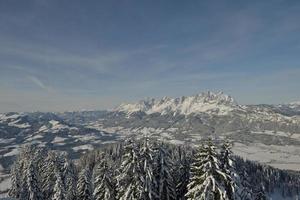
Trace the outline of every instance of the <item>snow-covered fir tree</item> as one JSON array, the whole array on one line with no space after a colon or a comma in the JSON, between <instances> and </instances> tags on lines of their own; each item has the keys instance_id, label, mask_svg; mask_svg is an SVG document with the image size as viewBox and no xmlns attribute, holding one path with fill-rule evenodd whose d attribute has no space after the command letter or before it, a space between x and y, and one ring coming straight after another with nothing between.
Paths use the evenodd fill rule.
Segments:
<instances>
[{"instance_id":1,"label":"snow-covered fir tree","mask_svg":"<svg viewBox=\"0 0 300 200\"><path fill-rule=\"evenodd\" d=\"M20 198L21 190L21 171L19 162L17 162L12 166L11 171L11 186L9 192L9 196L11 197L18 198L16 199Z\"/></svg>"},{"instance_id":2,"label":"snow-covered fir tree","mask_svg":"<svg viewBox=\"0 0 300 200\"><path fill-rule=\"evenodd\" d=\"M240 185L241 185L239 194L241 199L244 200L253 200L254 197L253 196L252 186L250 182L251 182L251 178L249 174L248 173L247 164L249 164L249 162L245 162L242 158L235 156L236 166L239 166L239 170L236 171L238 172L240 179ZM248 167L249 169L249 166Z\"/></svg>"},{"instance_id":3,"label":"snow-covered fir tree","mask_svg":"<svg viewBox=\"0 0 300 200\"><path fill-rule=\"evenodd\" d=\"M263 185L263 183L262 183L258 185L257 185L255 190L254 193L254 200L268 200L267 195L266 197L265 189Z\"/></svg>"},{"instance_id":4,"label":"snow-covered fir tree","mask_svg":"<svg viewBox=\"0 0 300 200\"><path fill-rule=\"evenodd\" d=\"M179 158L177 162L175 164L174 162L174 167L179 170L175 170L178 171L177 176L176 187L177 199L182 200L186 199L185 195L187 192L187 186L189 182L190 176L190 155L187 154L188 151L184 148L179 146L178 149Z\"/></svg>"},{"instance_id":5,"label":"snow-covered fir tree","mask_svg":"<svg viewBox=\"0 0 300 200\"><path fill-rule=\"evenodd\" d=\"M57 169L56 168L55 175L56 180L55 183L53 193L54 193L52 199L53 200L64 200L68 199L66 197L65 190L65 186L62 179L62 176L59 170Z\"/></svg>"},{"instance_id":6,"label":"snow-covered fir tree","mask_svg":"<svg viewBox=\"0 0 300 200\"><path fill-rule=\"evenodd\" d=\"M139 157L139 153L137 145L136 145L132 139L128 139L130 140L127 140L124 146L124 153L121 166L119 170L119 173L117 177L117 188L118 194L117 198L121 200L140 200L142 196L143 192L143 184L141 167Z\"/></svg>"},{"instance_id":7,"label":"snow-covered fir tree","mask_svg":"<svg viewBox=\"0 0 300 200\"><path fill-rule=\"evenodd\" d=\"M174 199L174 193L177 200L196 199L215 200L232 198L226 183L242 185L238 191L235 187L231 194L239 194L241 200L263 200L268 198L272 192L277 192L281 199L294 199L300 190L300 177L298 173L278 169L240 158L231 154L230 145L223 145L219 155L212 141L209 141L196 152L194 148L169 144L152 143L148 140L130 140L125 143L107 145L101 149L90 152L80 158L76 165L62 153L41 148L27 146L23 148L11 169L12 188L9 193L11 197L23 200L38 199L63 199L70 200L93 199L93 191L96 199L112 199L121 200L168 199ZM116 181L116 195L110 195L107 188L113 189ZM233 172L239 173L240 181L234 178ZM77 168L80 172L78 180ZM157 194L150 197L153 192ZM177 186L174 192L175 184ZM151 185L144 183L152 183ZM186 198L182 195L186 194Z\"/></svg>"},{"instance_id":8,"label":"snow-covered fir tree","mask_svg":"<svg viewBox=\"0 0 300 200\"><path fill-rule=\"evenodd\" d=\"M80 173L78 178L77 189L77 199L84 200L91 200L93 199L92 184L92 177L91 168L90 166L86 166L86 167L82 169Z\"/></svg>"},{"instance_id":9,"label":"snow-covered fir tree","mask_svg":"<svg viewBox=\"0 0 300 200\"><path fill-rule=\"evenodd\" d=\"M22 149L15 162L11 169L11 178L12 186L9 192L9 196L12 197L19 199L29 199L29 192L28 183L29 167L31 167L30 171L31 170L34 170L34 173L31 178L34 178L33 182L38 181L37 178L39 174L38 171L38 166L39 162L43 157L40 150L42 150L35 145L27 145L22 148Z\"/></svg>"},{"instance_id":10,"label":"snow-covered fir tree","mask_svg":"<svg viewBox=\"0 0 300 200\"><path fill-rule=\"evenodd\" d=\"M139 161L141 165L141 177L143 185L142 184L143 189L141 199L146 200L150 200L154 199L157 195L155 188L156 183L154 178L154 174L153 161L154 163L153 156L153 150L149 141L149 138L146 136L143 140L142 147L141 145L139 156Z\"/></svg>"},{"instance_id":11,"label":"snow-covered fir tree","mask_svg":"<svg viewBox=\"0 0 300 200\"><path fill-rule=\"evenodd\" d=\"M240 181L241 186L239 194L240 198L240 199L245 200L252 200L253 198L253 194L251 188L251 184L250 186L249 179L250 179L248 174L247 173L245 169L243 170L242 170L241 174L243 174L239 177L241 177L241 183Z\"/></svg>"},{"instance_id":12,"label":"snow-covered fir tree","mask_svg":"<svg viewBox=\"0 0 300 200\"><path fill-rule=\"evenodd\" d=\"M108 165L107 161L103 156L99 164L96 166L95 173L94 187L94 191L93 196L94 194L94 200L115 200L116 198L116 186L114 180L113 176L112 178L111 166Z\"/></svg>"},{"instance_id":13,"label":"snow-covered fir tree","mask_svg":"<svg viewBox=\"0 0 300 200\"><path fill-rule=\"evenodd\" d=\"M26 179L27 181L26 173L27 169L24 173L25 174L20 177L22 178L21 185L21 191L19 195L19 199L21 200L25 199L23 200L27 199L25 200L29 199L29 194L27 182Z\"/></svg>"},{"instance_id":14,"label":"snow-covered fir tree","mask_svg":"<svg viewBox=\"0 0 300 200\"><path fill-rule=\"evenodd\" d=\"M173 171L172 166L173 168L174 164L171 158L169 151L166 147L165 144L160 144L157 150L155 173L157 182L158 189L157 187L157 195L158 199L163 200L175 200L176 198L176 188L175 181L172 174L171 174Z\"/></svg>"},{"instance_id":15,"label":"snow-covered fir tree","mask_svg":"<svg viewBox=\"0 0 300 200\"><path fill-rule=\"evenodd\" d=\"M43 200L42 192L41 192L39 180L37 175L37 171L35 163L32 161L31 160L27 168L26 173L26 180L28 191L28 195L30 200Z\"/></svg>"},{"instance_id":16,"label":"snow-covered fir tree","mask_svg":"<svg viewBox=\"0 0 300 200\"><path fill-rule=\"evenodd\" d=\"M62 173L62 178L65 186L66 198L68 200L75 200L76 198L76 184L77 180L76 171L75 167L72 161L66 158L64 158L64 163Z\"/></svg>"},{"instance_id":17,"label":"snow-covered fir tree","mask_svg":"<svg viewBox=\"0 0 300 200\"><path fill-rule=\"evenodd\" d=\"M45 198L46 199L51 199L53 196L53 191L55 183L56 178L55 176L55 172L57 168L61 168L60 167L56 161L57 161L57 155L55 152L49 151L46 158L45 157L45 162L43 162L43 165L41 169L42 171L42 183L43 195Z\"/></svg>"},{"instance_id":18,"label":"snow-covered fir tree","mask_svg":"<svg viewBox=\"0 0 300 200\"><path fill-rule=\"evenodd\" d=\"M224 184L227 195L230 200L239 200L240 198L240 188L241 190L240 178L237 173L235 168L235 164L234 160L232 156L232 149L231 151L232 146L231 141L227 140L222 144L221 151L220 160L221 164L220 169L221 167L222 172L226 174L227 176L225 180L224 178L225 183Z\"/></svg>"},{"instance_id":19,"label":"snow-covered fir tree","mask_svg":"<svg viewBox=\"0 0 300 200\"><path fill-rule=\"evenodd\" d=\"M186 197L190 200L227 200L228 198L224 185L225 180L227 179L227 175L221 171L220 166L220 162L217 155L216 148L210 139L206 144L200 147L198 152L196 153L194 162L191 168L191 173L190 182L188 185L188 191Z\"/></svg>"}]
</instances>

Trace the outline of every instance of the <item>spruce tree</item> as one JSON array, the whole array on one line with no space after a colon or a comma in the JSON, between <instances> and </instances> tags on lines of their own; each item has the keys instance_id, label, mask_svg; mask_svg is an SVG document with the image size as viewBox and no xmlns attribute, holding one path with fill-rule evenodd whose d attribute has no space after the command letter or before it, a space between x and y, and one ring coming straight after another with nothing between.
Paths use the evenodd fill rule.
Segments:
<instances>
[{"instance_id":1,"label":"spruce tree","mask_svg":"<svg viewBox=\"0 0 300 200\"><path fill-rule=\"evenodd\" d=\"M263 185L261 182L255 189L254 194L254 200L266 200L268 199Z\"/></svg>"},{"instance_id":2,"label":"spruce tree","mask_svg":"<svg viewBox=\"0 0 300 200\"><path fill-rule=\"evenodd\" d=\"M42 200L44 199L41 192L40 185L37 174L35 163L32 161L31 160L27 168L26 173L26 181L28 190L29 198L31 200Z\"/></svg>"},{"instance_id":3,"label":"spruce tree","mask_svg":"<svg viewBox=\"0 0 300 200\"><path fill-rule=\"evenodd\" d=\"M153 151L151 146L149 142L149 138L145 137L142 144L142 147L140 148L139 159L141 166L141 171L143 186L142 199L145 200L150 200L154 199L157 195L155 191L155 185L156 185L154 177L153 160Z\"/></svg>"},{"instance_id":4,"label":"spruce tree","mask_svg":"<svg viewBox=\"0 0 300 200\"><path fill-rule=\"evenodd\" d=\"M118 197L116 197L120 200L139 200L142 198L143 188L143 184L141 168L140 163L138 150L137 146L132 139L128 139L124 147L124 153L121 166L119 170L119 173L117 177L117 185Z\"/></svg>"},{"instance_id":5,"label":"spruce tree","mask_svg":"<svg viewBox=\"0 0 300 200\"><path fill-rule=\"evenodd\" d=\"M240 183L240 179L237 173L235 168L235 164L234 160L232 156L232 152L231 147L232 149L232 144L227 140L222 144L221 151L221 157L220 155L221 166L220 166L223 173L227 175L226 179L224 179L225 183L224 182L226 192L229 199L232 200L239 200L240 198L240 194L239 196L241 184Z\"/></svg>"},{"instance_id":6,"label":"spruce tree","mask_svg":"<svg viewBox=\"0 0 300 200\"><path fill-rule=\"evenodd\" d=\"M245 200L252 200L253 198L253 194L251 188L251 184L249 183L249 179L250 179L248 174L247 173L246 169L244 168L245 169L241 171L242 175L240 175L241 179L241 186L239 194L240 198L240 199Z\"/></svg>"},{"instance_id":7,"label":"spruce tree","mask_svg":"<svg viewBox=\"0 0 300 200\"><path fill-rule=\"evenodd\" d=\"M156 174L156 178L158 187L157 192L158 190L158 198L162 200L175 200L176 198L176 188L175 181L172 175L173 170L172 168L174 165L169 152L166 148L164 144L161 144L158 148L157 156L156 161L156 168L155 170Z\"/></svg>"},{"instance_id":8,"label":"spruce tree","mask_svg":"<svg viewBox=\"0 0 300 200\"><path fill-rule=\"evenodd\" d=\"M11 197L18 198L16 199L20 198L21 190L21 173L20 173L21 171L19 163L19 161L18 161L14 163L11 169L11 187L9 191L9 196Z\"/></svg>"},{"instance_id":9,"label":"spruce tree","mask_svg":"<svg viewBox=\"0 0 300 200\"><path fill-rule=\"evenodd\" d=\"M115 184L113 178L111 174L110 166L108 166L107 162L104 157L102 159L98 165L97 166L95 171L94 190L94 200L114 200L116 199L116 195Z\"/></svg>"},{"instance_id":10,"label":"spruce tree","mask_svg":"<svg viewBox=\"0 0 300 200\"><path fill-rule=\"evenodd\" d=\"M56 162L57 156L54 152L50 151L49 151L46 157L41 170L42 170L42 183L43 195L45 198L46 199L51 199L53 196L53 191L55 183L56 178L55 177L55 169L60 166L56 166Z\"/></svg>"},{"instance_id":11,"label":"spruce tree","mask_svg":"<svg viewBox=\"0 0 300 200\"><path fill-rule=\"evenodd\" d=\"M20 177L22 178L21 185L21 191L19 195L19 199L21 200L25 200L29 199L29 192L27 183L26 179L27 181L26 173L27 169L24 174Z\"/></svg>"},{"instance_id":12,"label":"spruce tree","mask_svg":"<svg viewBox=\"0 0 300 200\"><path fill-rule=\"evenodd\" d=\"M57 171L56 169L55 176L56 180L55 183L53 192L54 192L52 199L53 200L66 200L65 187L62 179L61 174L58 169Z\"/></svg>"},{"instance_id":13,"label":"spruce tree","mask_svg":"<svg viewBox=\"0 0 300 200\"><path fill-rule=\"evenodd\" d=\"M174 163L176 168L180 170L179 171L177 179L176 191L177 193L177 199L182 200L186 199L185 195L187 192L187 186L189 182L190 174L190 159L188 155L187 154L187 150L181 147L178 148L179 155L179 159L177 163Z\"/></svg>"},{"instance_id":14,"label":"spruce tree","mask_svg":"<svg viewBox=\"0 0 300 200\"><path fill-rule=\"evenodd\" d=\"M92 176L90 166L87 166L80 172L77 185L77 199L84 200L92 200L92 185L91 180Z\"/></svg>"},{"instance_id":15,"label":"spruce tree","mask_svg":"<svg viewBox=\"0 0 300 200\"><path fill-rule=\"evenodd\" d=\"M76 185L77 179L75 167L73 163L73 162L66 158L65 159L62 172L62 178L65 186L66 198L68 200L74 200L76 197Z\"/></svg>"},{"instance_id":16,"label":"spruce tree","mask_svg":"<svg viewBox=\"0 0 300 200\"><path fill-rule=\"evenodd\" d=\"M220 162L217 155L216 149L211 140L209 140L206 145L201 146L195 156L194 162L191 168L191 176L190 181L188 185L188 191L186 197L190 200L227 200L228 198L223 184L225 179L227 179L227 175L220 170Z\"/></svg>"}]
</instances>

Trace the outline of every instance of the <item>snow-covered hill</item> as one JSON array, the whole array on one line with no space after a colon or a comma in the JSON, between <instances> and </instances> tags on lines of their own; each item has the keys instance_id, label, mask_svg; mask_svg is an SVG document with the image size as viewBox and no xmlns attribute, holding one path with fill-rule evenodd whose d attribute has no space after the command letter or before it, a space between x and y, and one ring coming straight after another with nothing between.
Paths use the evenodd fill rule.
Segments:
<instances>
[{"instance_id":1,"label":"snow-covered hill","mask_svg":"<svg viewBox=\"0 0 300 200\"><path fill-rule=\"evenodd\" d=\"M39 146L46 146L52 149L63 150L69 152L72 157L78 157L81 153L99 146L108 141L112 141L116 140L116 136L113 134L109 134L103 131L98 130L78 124L69 123L54 113L43 113L37 112L35 113L10 113L0 114L0 163L3 168L0 172L7 170L10 165L22 146L33 143Z\"/></svg>"}]
</instances>

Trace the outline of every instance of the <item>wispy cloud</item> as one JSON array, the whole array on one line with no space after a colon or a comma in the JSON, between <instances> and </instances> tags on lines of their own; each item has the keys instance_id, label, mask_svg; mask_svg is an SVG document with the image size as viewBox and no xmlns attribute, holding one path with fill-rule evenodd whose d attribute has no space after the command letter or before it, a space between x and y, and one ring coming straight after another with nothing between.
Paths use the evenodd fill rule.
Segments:
<instances>
[{"instance_id":1,"label":"wispy cloud","mask_svg":"<svg viewBox=\"0 0 300 200\"><path fill-rule=\"evenodd\" d=\"M48 92L52 92L53 90L52 88L46 85L38 78L34 76L30 76L32 75L26 77L35 85L39 87L39 88L44 90Z\"/></svg>"},{"instance_id":2,"label":"wispy cloud","mask_svg":"<svg viewBox=\"0 0 300 200\"><path fill-rule=\"evenodd\" d=\"M90 54L79 52L75 52L69 49L59 48L50 45L40 44L31 44L25 41L17 41L13 38L5 36L1 37L0 34L0 40L2 44L0 47L0 55L8 57L15 57L17 60L22 62L23 67L21 67L23 70L34 71L35 66L40 66L44 69L47 65L54 69L67 70L81 69L81 71L92 71L108 75L119 75L123 76L133 68L138 69L134 60L141 60L145 55L150 60L152 56L150 55L167 47L165 44L156 44L138 48L121 50L123 49L105 51L104 49L96 49ZM151 63L152 65L152 70L160 70L162 60L158 59ZM0 65L0 69L6 66ZM119 70L124 70L121 74ZM139 69L143 71L143 68Z\"/></svg>"},{"instance_id":3,"label":"wispy cloud","mask_svg":"<svg viewBox=\"0 0 300 200\"><path fill-rule=\"evenodd\" d=\"M14 56L27 61L48 64L63 66L70 68L74 66L79 66L92 68L98 71L102 72L106 72L111 68L109 68L112 64L120 61L126 58L128 55L124 53L120 53L116 52L109 54L101 54L101 53L94 55L88 55L84 56L79 54L71 53L69 51L65 51L53 47L45 46L41 47L41 46L25 44L20 43L14 46L10 45L7 46L3 45L0 49L1 54L10 56Z\"/></svg>"}]
</instances>

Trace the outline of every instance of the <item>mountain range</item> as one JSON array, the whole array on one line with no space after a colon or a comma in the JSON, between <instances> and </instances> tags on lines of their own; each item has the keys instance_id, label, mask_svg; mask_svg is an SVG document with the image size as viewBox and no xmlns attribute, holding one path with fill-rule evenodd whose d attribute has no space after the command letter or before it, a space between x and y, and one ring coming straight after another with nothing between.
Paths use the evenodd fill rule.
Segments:
<instances>
[{"instance_id":1,"label":"mountain range","mask_svg":"<svg viewBox=\"0 0 300 200\"><path fill-rule=\"evenodd\" d=\"M242 157L268 164L279 168L296 170L300 168L300 102L276 105L241 105L230 96L222 93L205 92L192 96L185 96L177 98L164 97L160 99L149 98L133 103L122 104L114 109L105 111L82 111L55 113L34 112L30 113L0 113L0 170L4 177L9 171L9 167L23 145L35 143L37 145L65 151L69 153L73 158L77 158L83 153L103 145L121 140L126 137L131 136L141 137L147 135L156 139L178 144L197 145L205 138L212 137L216 140L230 139L235 143L234 152Z\"/></svg>"}]
</instances>

